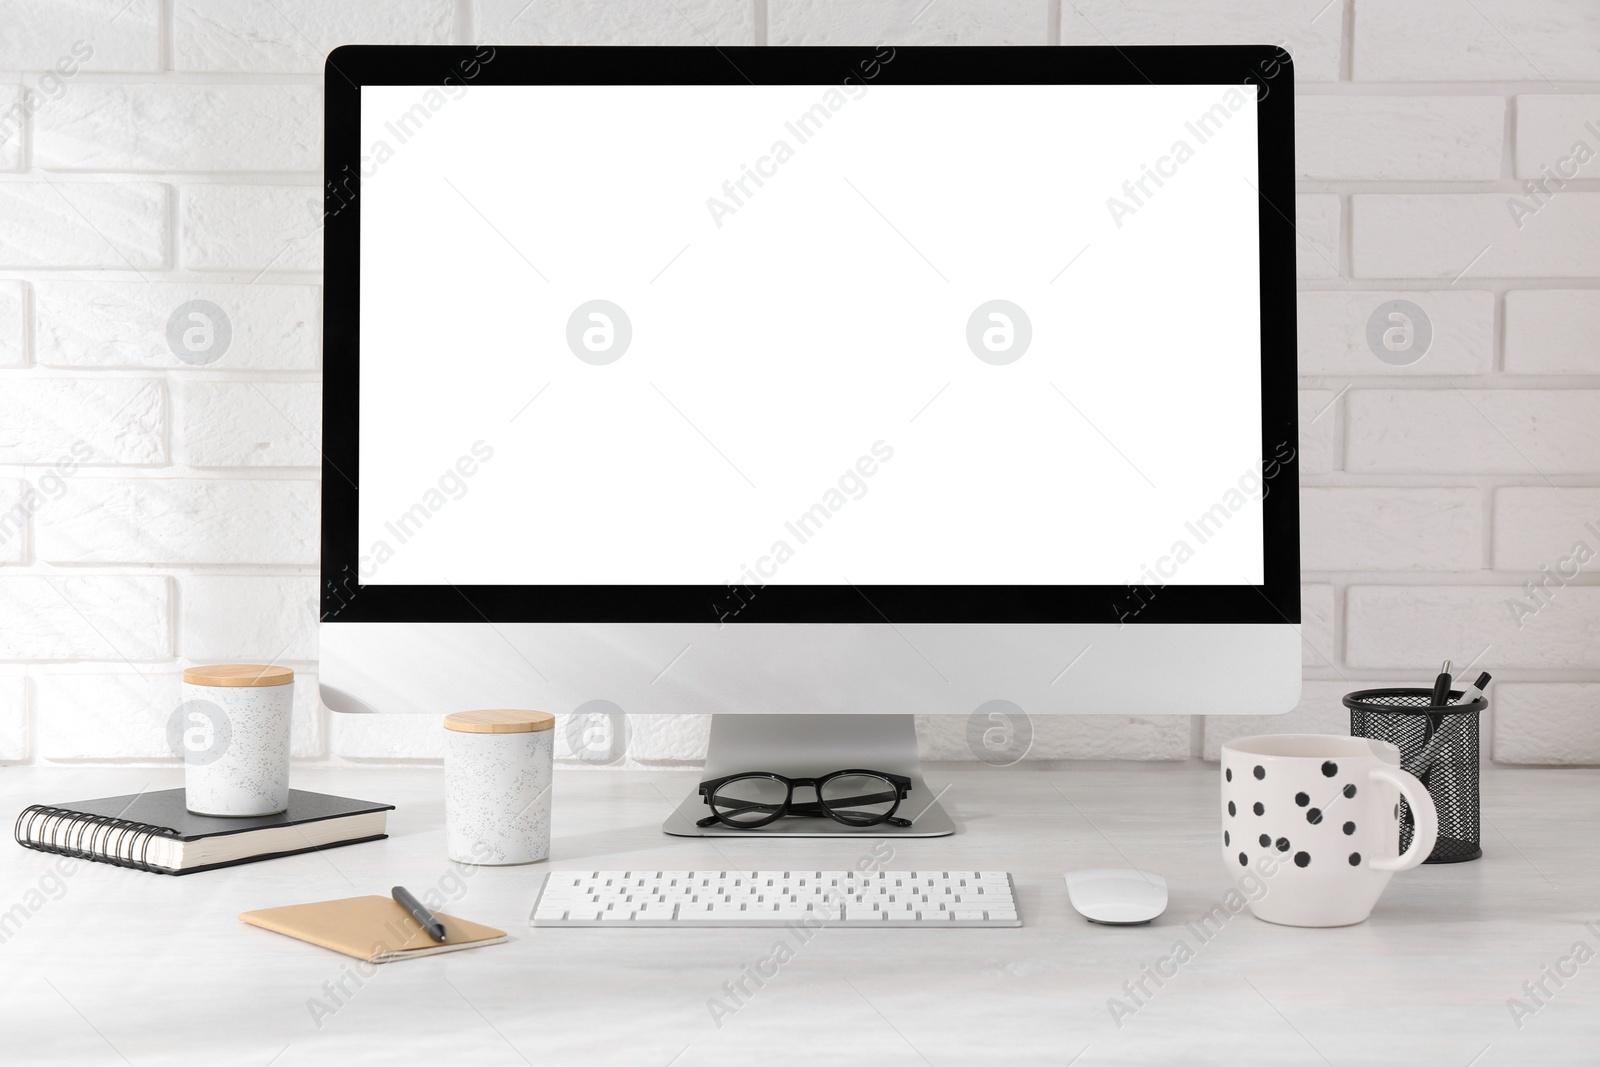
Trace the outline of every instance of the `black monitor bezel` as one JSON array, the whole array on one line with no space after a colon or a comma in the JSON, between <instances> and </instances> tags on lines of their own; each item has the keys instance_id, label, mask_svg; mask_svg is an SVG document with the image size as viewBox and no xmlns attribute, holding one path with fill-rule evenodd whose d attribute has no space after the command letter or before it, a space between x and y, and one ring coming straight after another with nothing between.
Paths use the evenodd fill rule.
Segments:
<instances>
[{"instance_id":1,"label":"black monitor bezel","mask_svg":"<svg viewBox=\"0 0 1600 1067\"><path fill-rule=\"evenodd\" d=\"M328 55L325 80L324 371L321 618L324 622L939 623L1296 623L1300 622L1293 97L1292 60L1277 46L1003 47L523 47L457 46L345 46ZM1263 585L909 586L362 585L357 523L359 455L360 85L459 85L470 70L470 85L837 84L876 57L874 84L1235 84L1257 86L1262 430L1262 460L1273 474L1263 505L1265 559Z\"/></svg>"}]
</instances>

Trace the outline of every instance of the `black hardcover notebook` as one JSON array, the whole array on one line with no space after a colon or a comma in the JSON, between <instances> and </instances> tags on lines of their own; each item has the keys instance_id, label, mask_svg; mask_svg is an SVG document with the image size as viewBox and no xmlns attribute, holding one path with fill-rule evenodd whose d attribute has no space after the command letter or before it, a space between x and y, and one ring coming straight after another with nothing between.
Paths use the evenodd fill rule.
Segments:
<instances>
[{"instance_id":1,"label":"black hardcover notebook","mask_svg":"<svg viewBox=\"0 0 1600 1067\"><path fill-rule=\"evenodd\" d=\"M230 818L196 815L185 809L185 790L179 788L85 801L61 806L32 805L19 814L14 829L15 840L26 848L159 873L178 875L385 838L388 805L291 789L287 811L271 816Z\"/></svg>"}]
</instances>

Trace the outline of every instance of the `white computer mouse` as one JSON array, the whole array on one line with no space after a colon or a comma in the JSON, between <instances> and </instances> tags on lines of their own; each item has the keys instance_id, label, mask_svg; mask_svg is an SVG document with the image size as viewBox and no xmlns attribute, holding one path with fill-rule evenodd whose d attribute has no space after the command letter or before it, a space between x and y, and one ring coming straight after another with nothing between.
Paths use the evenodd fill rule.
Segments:
<instances>
[{"instance_id":1,"label":"white computer mouse","mask_svg":"<svg viewBox=\"0 0 1600 1067\"><path fill-rule=\"evenodd\" d=\"M1069 899L1074 908L1091 922L1110 925L1131 925L1147 923L1163 913L1168 903L1168 884L1160 875L1132 868L1098 868L1067 872L1065 878Z\"/></svg>"}]
</instances>

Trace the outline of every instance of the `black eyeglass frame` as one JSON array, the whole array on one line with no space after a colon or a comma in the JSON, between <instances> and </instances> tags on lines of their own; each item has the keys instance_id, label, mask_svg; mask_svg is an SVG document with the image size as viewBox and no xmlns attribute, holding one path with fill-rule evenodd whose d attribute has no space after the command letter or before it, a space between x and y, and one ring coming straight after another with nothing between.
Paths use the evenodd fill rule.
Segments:
<instances>
[{"instance_id":1,"label":"black eyeglass frame","mask_svg":"<svg viewBox=\"0 0 1600 1067\"><path fill-rule=\"evenodd\" d=\"M913 786L909 777L888 772L862 769L844 769L816 778L792 778L772 772L760 771L742 772L702 782L697 789L705 804L712 808L713 815L696 821L697 827L703 828L719 823L738 829L757 829L787 816L808 817L825 817L851 827L868 827L887 822L894 826L909 828L914 824L911 820L895 817L895 813ZM869 776L886 780L895 790L894 804L887 812L865 819L848 817L836 811L823 797L823 787L830 781L847 776ZM758 821L736 821L720 813L712 800L718 789L731 782L743 779L767 779L784 785L787 791L783 804L769 816ZM796 786L814 788L817 801L795 803L793 797ZM859 802L864 798L850 798L849 802Z\"/></svg>"}]
</instances>

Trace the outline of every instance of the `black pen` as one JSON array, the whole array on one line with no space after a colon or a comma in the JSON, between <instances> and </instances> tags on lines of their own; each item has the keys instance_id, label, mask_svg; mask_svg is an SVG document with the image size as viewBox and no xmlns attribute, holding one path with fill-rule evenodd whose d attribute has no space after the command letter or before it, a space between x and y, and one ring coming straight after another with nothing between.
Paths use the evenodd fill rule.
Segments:
<instances>
[{"instance_id":1,"label":"black pen","mask_svg":"<svg viewBox=\"0 0 1600 1067\"><path fill-rule=\"evenodd\" d=\"M391 891L393 899L403 907L421 926L434 941L443 942L447 939L444 925L416 898L402 886L394 886Z\"/></svg>"},{"instance_id":2,"label":"black pen","mask_svg":"<svg viewBox=\"0 0 1600 1067\"><path fill-rule=\"evenodd\" d=\"M1430 705L1435 707L1445 705L1448 701L1450 688L1452 683L1451 670L1451 664L1450 660L1445 660L1441 668L1441 672L1437 677L1431 694Z\"/></svg>"},{"instance_id":3,"label":"black pen","mask_svg":"<svg viewBox=\"0 0 1600 1067\"><path fill-rule=\"evenodd\" d=\"M1441 729L1433 732L1431 739L1427 740L1423 749L1413 761L1404 765L1406 771L1420 778L1424 776L1435 760L1449 734ZM1491 679L1489 672L1482 672L1474 683L1463 691L1461 698L1454 705L1458 707L1471 704L1483 695L1483 691ZM1437 717L1442 721L1442 714Z\"/></svg>"}]
</instances>

